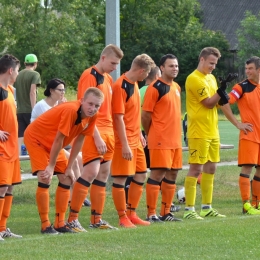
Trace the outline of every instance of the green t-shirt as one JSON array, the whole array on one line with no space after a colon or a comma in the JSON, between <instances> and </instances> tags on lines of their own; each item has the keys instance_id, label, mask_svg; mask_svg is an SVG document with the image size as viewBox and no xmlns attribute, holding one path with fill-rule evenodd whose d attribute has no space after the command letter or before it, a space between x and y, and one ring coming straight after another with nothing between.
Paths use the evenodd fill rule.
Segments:
<instances>
[{"instance_id":1,"label":"green t-shirt","mask_svg":"<svg viewBox=\"0 0 260 260\"><path fill-rule=\"evenodd\" d=\"M41 79L39 73L33 70L29 70L25 69L21 71L20 71L16 79L16 83L15 81L14 86L16 89L17 111L17 113L31 113L32 111L30 99L30 93L31 85L35 83L38 87L41 83Z\"/></svg>"},{"instance_id":2,"label":"green t-shirt","mask_svg":"<svg viewBox=\"0 0 260 260\"><path fill-rule=\"evenodd\" d=\"M141 107L142 107L144 100L144 96L148 87L148 85L143 86L141 89L140 87L139 93L140 91L141 103ZM142 124L141 127L142 132L144 130Z\"/></svg>"}]
</instances>

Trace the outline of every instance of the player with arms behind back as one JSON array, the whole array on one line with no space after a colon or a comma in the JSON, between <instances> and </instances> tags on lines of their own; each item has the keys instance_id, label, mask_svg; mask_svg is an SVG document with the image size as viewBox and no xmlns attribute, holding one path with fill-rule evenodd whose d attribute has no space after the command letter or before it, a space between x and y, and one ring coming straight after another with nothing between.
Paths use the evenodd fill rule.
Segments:
<instances>
[{"instance_id":1,"label":"player with arms behind back","mask_svg":"<svg viewBox=\"0 0 260 260\"><path fill-rule=\"evenodd\" d=\"M147 216L147 220L151 222L172 221L180 221L170 211L173 198L175 193L176 187L175 183L178 171L182 168L182 155L181 132L181 101L180 94L181 90L179 85L173 81L177 77L179 70L178 60L173 54L165 54L160 61L160 68L162 72L162 76L157 80L148 86L144 99L142 118L142 123L145 132L148 137L148 146L150 154L150 164L151 174L147 181L146 190ZM161 186L162 197L160 215L158 219L156 212L157 202L160 189L160 182Z\"/></svg>"}]
</instances>

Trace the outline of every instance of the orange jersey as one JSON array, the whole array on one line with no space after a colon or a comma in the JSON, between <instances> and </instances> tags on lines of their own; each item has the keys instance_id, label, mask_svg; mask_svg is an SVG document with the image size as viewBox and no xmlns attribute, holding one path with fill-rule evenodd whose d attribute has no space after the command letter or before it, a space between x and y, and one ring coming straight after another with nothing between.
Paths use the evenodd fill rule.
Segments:
<instances>
[{"instance_id":1,"label":"orange jersey","mask_svg":"<svg viewBox=\"0 0 260 260\"><path fill-rule=\"evenodd\" d=\"M64 147L70 144L74 138L80 134L87 135L93 135L95 125L96 115L89 118L81 119L81 104L79 100L78 101L66 102L52 108L41 115L34 121L29 125L25 132L25 136L32 141L37 143L42 146L48 151L50 151L58 131L65 135L63 146Z\"/></svg>"},{"instance_id":2,"label":"orange jersey","mask_svg":"<svg viewBox=\"0 0 260 260\"><path fill-rule=\"evenodd\" d=\"M0 131L4 131L9 133L7 141L3 142L0 141L0 159L1 161L12 162L16 160L19 156L18 145L18 126L16 114L16 107L14 98L13 94L13 90L11 86L8 86L7 89L3 88L0 84Z\"/></svg>"},{"instance_id":3,"label":"orange jersey","mask_svg":"<svg viewBox=\"0 0 260 260\"><path fill-rule=\"evenodd\" d=\"M243 131L240 131L240 139L250 140L254 142L260 143L260 102L259 104L260 98L260 85L255 84L247 79L237 84L233 88L229 95L230 98L229 103L232 104L236 102L238 106L240 114L241 120L244 123L251 123L253 126L253 132L249 132L245 135Z\"/></svg>"},{"instance_id":4,"label":"orange jersey","mask_svg":"<svg viewBox=\"0 0 260 260\"><path fill-rule=\"evenodd\" d=\"M140 109L140 95L138 86L137 82L132 82L126 78L125 73L120 77L119 77L113 85L112 104L112 108L113 114L122 114L124 115L123 119L124 121L127 138L129 146L133 149L138 147L140 140L140 129L141 121L140 123L141 118ZM116 129L114 126L115 140L115 148L121 148L122 146Z\"/></svg>"},{"instance_id":5,"label":"orange jersey","mask_svg":"<svg viewBox=\"0 0 260 260\"><path fill-rule=\"evenodd\" d=\"M78 89L77 98L79 99L83 97L86 90L91 87L96 87L102 91L104 95L104 101L101 106L99 110L97 118L96 125L100 133L113 135L112 112L111 104L112 98L112 83L113 81L111 76L107 73L101 74L94 65L84 71L81 76L78 83Z\"/></svg>"},{"instance_id":6,"label":"orange jersey","mask_svg":"<svg viewBox=\"0 0 260 260\"><path fill-rule=\"evenodd\" d=\"M144 99L144 102L142 108L145 111L151 112L151 123L148 135L148 149L176 149L182 147L181 140L181 101L180 94L181 90L179 85L173 81L170 85L166 83L160 78L148 86Z\"/></svg>"}]
</instances>

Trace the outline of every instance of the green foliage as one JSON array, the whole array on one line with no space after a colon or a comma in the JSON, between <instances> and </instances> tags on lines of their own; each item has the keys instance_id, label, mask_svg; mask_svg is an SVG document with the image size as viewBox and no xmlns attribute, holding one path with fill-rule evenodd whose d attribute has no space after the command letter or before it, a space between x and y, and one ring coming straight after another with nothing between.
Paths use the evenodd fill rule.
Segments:
<instances>
[{"instance_id":1,"label":"green foliage","mask_svg":"<svg viewBox=\"0 0 260 260\"><path fill-rule=\"evenodd\" d=\"M252 56L259 56L260 58L260 50L259 46L260 38L260 13L257 15L252 15L252 13L248 11L247 11L245 15L245 17L241 22L241 27L237 30L238 44L238 49L239 49L238 53L239 63L244 66L244 64L245 60L246 60Z\"/></svg>"},{"instance_id":2,"label":"green foliage","mask_svg":"<svg viewBox=\"0 0 260 260\"><path fill-rule=\"evenodd\" d=\"M17 3L17 1L3 1L0 11L0 38L3 39L0 43L0 50L7 47L9 52L15 55L23 62L25 55L29 53L35 53L38 57L39 63L38 70L41 74L43 81L43 86L50 78L57 77L64 79L68 85L76 86L79 77L83 70L96 62L104 45L104 38L100 35L104 35L104 1L86 1L74 0L52 1L53 5L49 8L40 6L40 0L22 0Z\"/></svg>"},{"instance_id":3,"label":"green foliage","mask_svg":"<svg viewBox=\"0 0 260 260\"><path fill-rule=\"evenodd\" d=\"M122 62L122 71L128 70L134 57L141 53L146 53L152 57L157 64L159 64L160 58L167 53L173 53L178 57L180 69L180 73L176 81L184 88L186 78L197 66L198 60L198 56L202 48L209 46L217 47L221 51L223 59L222 58L215 73L217 74L224 69L224 63L221 61L229 55L228 51L229 47L222 33L204 30L201 23L199 22L201 18L199 5L197 1L193 0L167 0L163 1L151 0L141 0L137 1L131 0L121 0L121 46L124 51L125 56Z\"/></svg>"}]
</instances>

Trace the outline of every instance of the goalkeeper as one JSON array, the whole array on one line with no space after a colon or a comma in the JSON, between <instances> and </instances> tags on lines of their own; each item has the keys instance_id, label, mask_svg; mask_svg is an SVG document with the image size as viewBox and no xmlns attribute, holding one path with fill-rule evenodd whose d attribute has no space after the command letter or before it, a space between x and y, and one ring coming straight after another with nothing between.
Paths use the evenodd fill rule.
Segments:
<instances>
[{"instance_id":1,"label":"goalkeeper","mask_svg":"<svg viewBox=\"0 0 260 260\"><path fill-rule=\"evenodd\" d=\"M189 149L189 163L190 165L188 173L185 179L185 208L184 219L195 219L202 220L206 217L225 217L225 215L219 214L217 210L212 208L213 185L216 168L216 164L220 161L219 153L220 141L218 126L218 119L217 106L220 99L223 105L228 103L229 97L225 91L227 86L226 82L233 79L233 75L230 75L226 80L222 80L220 88L218 88L216 79L211 73L216 67L218 60L221 56L219 50L213 47L207 47L201 50L199 57L199 63L197 69L187 77L185 86L186 90L186 106L188 118L187 134ZM196 186L198 176L202 171L201 184L202 203L199 215L195 210Z\"/></svg>"},{"instance_id":2,"label":"goalkeeper","mask_svg":"<svg viewBox=\"0 0 260 260\"><path fill-rule=\"evenodd\" d=\"M232 104L237 103L241 119L241 123L236 119L231 110L229 105L222 106L222 110L231 123L235 125L240 130L238 156L238 165L241 169L239 177L239 186L243 207L243 213L251 215L260 215L260 207L259 203L260 197L260 115L259 111L260 91L259 83L260 71L260 57L253 56L245 62L245 73L247 77L246 79L239 83L234 85L229 95L230 99L228 103ZM252 201L250 201L250 175L254 166L256 169L252 182Z\"/></svg>"}]
</instances>

